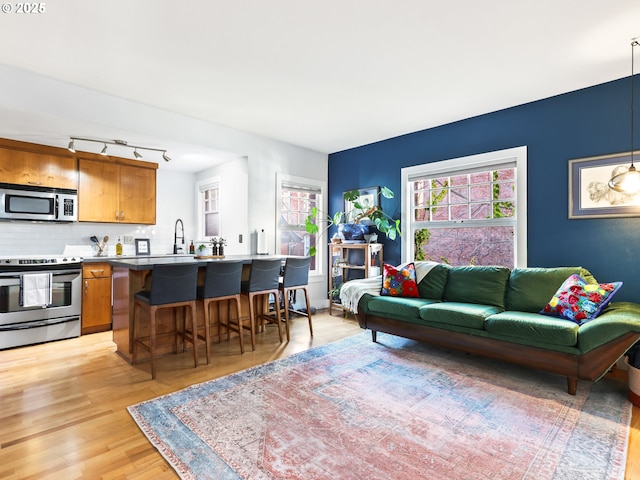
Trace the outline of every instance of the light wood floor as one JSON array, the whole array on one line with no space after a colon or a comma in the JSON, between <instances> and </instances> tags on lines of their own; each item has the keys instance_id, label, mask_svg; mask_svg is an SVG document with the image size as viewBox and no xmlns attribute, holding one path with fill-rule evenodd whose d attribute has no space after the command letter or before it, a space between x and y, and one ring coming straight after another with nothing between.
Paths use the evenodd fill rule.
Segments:
<instances>
[{"instance_id":1,"label":"light wood floor","mask_svg":"<svg viewBox=\"0 0 640 480\"><path fill-rule=\"evenodd\" d=\"M159 479L179 478L140 431L126 410L127 406L184 388L192 384L205 381L349 336L362 331L355 320L321 314L314 316L314 337L310 338L305 317L292 320L292 342L279 345L277 333L271 329L259 334L256 351L240 355L237 340L213 346L212 364L193 368L192 354L188 353L164 357L158 363L158 379L151 382L148 363L133 367L119 357L111 340L111 331L43 345L0 351L0 479ZM640 479L640 411L634 406L626 479ZM199 359L204 362L204 348Z\"/></svg>"}]
</instances>

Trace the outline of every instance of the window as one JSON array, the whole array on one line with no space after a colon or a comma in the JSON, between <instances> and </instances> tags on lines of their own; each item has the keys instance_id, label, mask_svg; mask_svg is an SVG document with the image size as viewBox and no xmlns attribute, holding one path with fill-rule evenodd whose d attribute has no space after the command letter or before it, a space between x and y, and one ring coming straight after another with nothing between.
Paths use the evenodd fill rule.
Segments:
<instances>
[{"instance_id":1,"label":"window","mask_svg":"<svg viewBox=\"0 0 640 480\"><path fill-rule=\"evenodd\" d=\"M283 255L293 255L308 256L312 247L317 248L317 253L311 259L310 273L319 273L323 255L325 249L318 247L318 234L309 234L306 230L306 220L314 207L322 211L322 202L324 182L308 179L298 178L279 174L278 179L279 194L278 219L279 253Z\"/></svg>"},{"instance_id":2,"label":"window","mask_svg":"<svg viewBox=\"0 0 640 480\"><path fill-rule=\"evenodd\" d=\"M219 182L215 179L210 179L202 183L198 184L197 188L198 194L198 235L200 239L207 239L214 236L221 236L220 207L220 197Z\"/></svg>"},{"instance_id":3,"label":"window","mask_svg":"<svg viewBox=\"0 0 640 480\"><path fill-rule=\"evenodd\" d=\"M432 260L453 265L483 265L526 266L526 147L512 149L439 162L403 169L403 203L406 207L405 221L411 231L403 243L403 257L405 250L414 260Z\"/></svg>"}]
</instances>

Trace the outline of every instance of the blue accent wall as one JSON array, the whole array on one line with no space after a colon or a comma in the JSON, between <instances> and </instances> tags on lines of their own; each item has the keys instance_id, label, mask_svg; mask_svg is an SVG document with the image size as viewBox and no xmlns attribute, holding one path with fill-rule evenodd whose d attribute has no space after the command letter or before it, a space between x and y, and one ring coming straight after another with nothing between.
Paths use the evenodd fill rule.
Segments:
<instances>
[{"instance_id":1,"label":"blue accent wall","mask_svg":"<svg viewBox=\"0 0 640 480\"><path fill-rule=\"evenodd\" d=\"M568 219L568 161L572 159L630 151L630 80L630 77L480 116L331 154L329 158L329 208L331 212L342 209L342 193L347 190L385 185L395 192L396 199L381 199L382 209L400 219L401 168L519 146L528 146L528 265L542 267L580 265L590 270L600 282L623 281L624 285L615 297L616 301L627 300L640 302L640 218ZM400 243L385 240L384 260L395 265L400 262ZM636 149L640 139L640 120L635 120ZM429 108L418 104L415 108ZM636 112L640 113L640 106L636 105Z\"/></svg>"}]
</instances>

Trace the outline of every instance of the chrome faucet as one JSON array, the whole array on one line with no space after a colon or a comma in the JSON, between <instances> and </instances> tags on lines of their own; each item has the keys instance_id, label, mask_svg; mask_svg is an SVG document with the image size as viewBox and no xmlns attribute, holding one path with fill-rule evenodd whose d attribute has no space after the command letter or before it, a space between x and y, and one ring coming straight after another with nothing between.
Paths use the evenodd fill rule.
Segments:
<instances>
[{"instance_id":1,"label":"chrome faucet","mask_svg":"<svg viewBox=\"0 0 640 480\"><path fill-rule=\"evenodd\" d=\"M178 240L180 237L182 245L186 244L185 243L184 231L184 227L183 223L181 219L177 219L174 229L174 241L173 254L177 254L179 250L184 251L184 249L182 248L178 248ZM180 224L181 228L181 235L179 238L178 233L178 223Z\"/></svg>"}]
</instances>

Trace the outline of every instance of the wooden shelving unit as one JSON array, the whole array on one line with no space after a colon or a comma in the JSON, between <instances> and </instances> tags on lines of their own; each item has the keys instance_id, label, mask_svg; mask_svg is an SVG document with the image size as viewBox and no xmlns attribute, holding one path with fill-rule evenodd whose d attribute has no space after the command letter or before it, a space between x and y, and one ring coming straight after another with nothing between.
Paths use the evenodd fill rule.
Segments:
<instances>
[{"instance_id":1,"label":"wooden shelving unit","mask_svg":"<svg viewBox=\"0 0 640 480\"><path fill-rule=\"evenodd\" d=\"M378 243L329 243L329 290L330 294L329 303L329 313L331 316L336 308L341 314L345 311L341 304L335 301L331 293L334 289L346 280L350 271L363 271L363 278L378 275L381 273L383 262L383 245ZM354 263L353 256L362 257L362 263ZM356 255L358 251L362 252L362 255Z\"/></svg>"}]
</instances>

